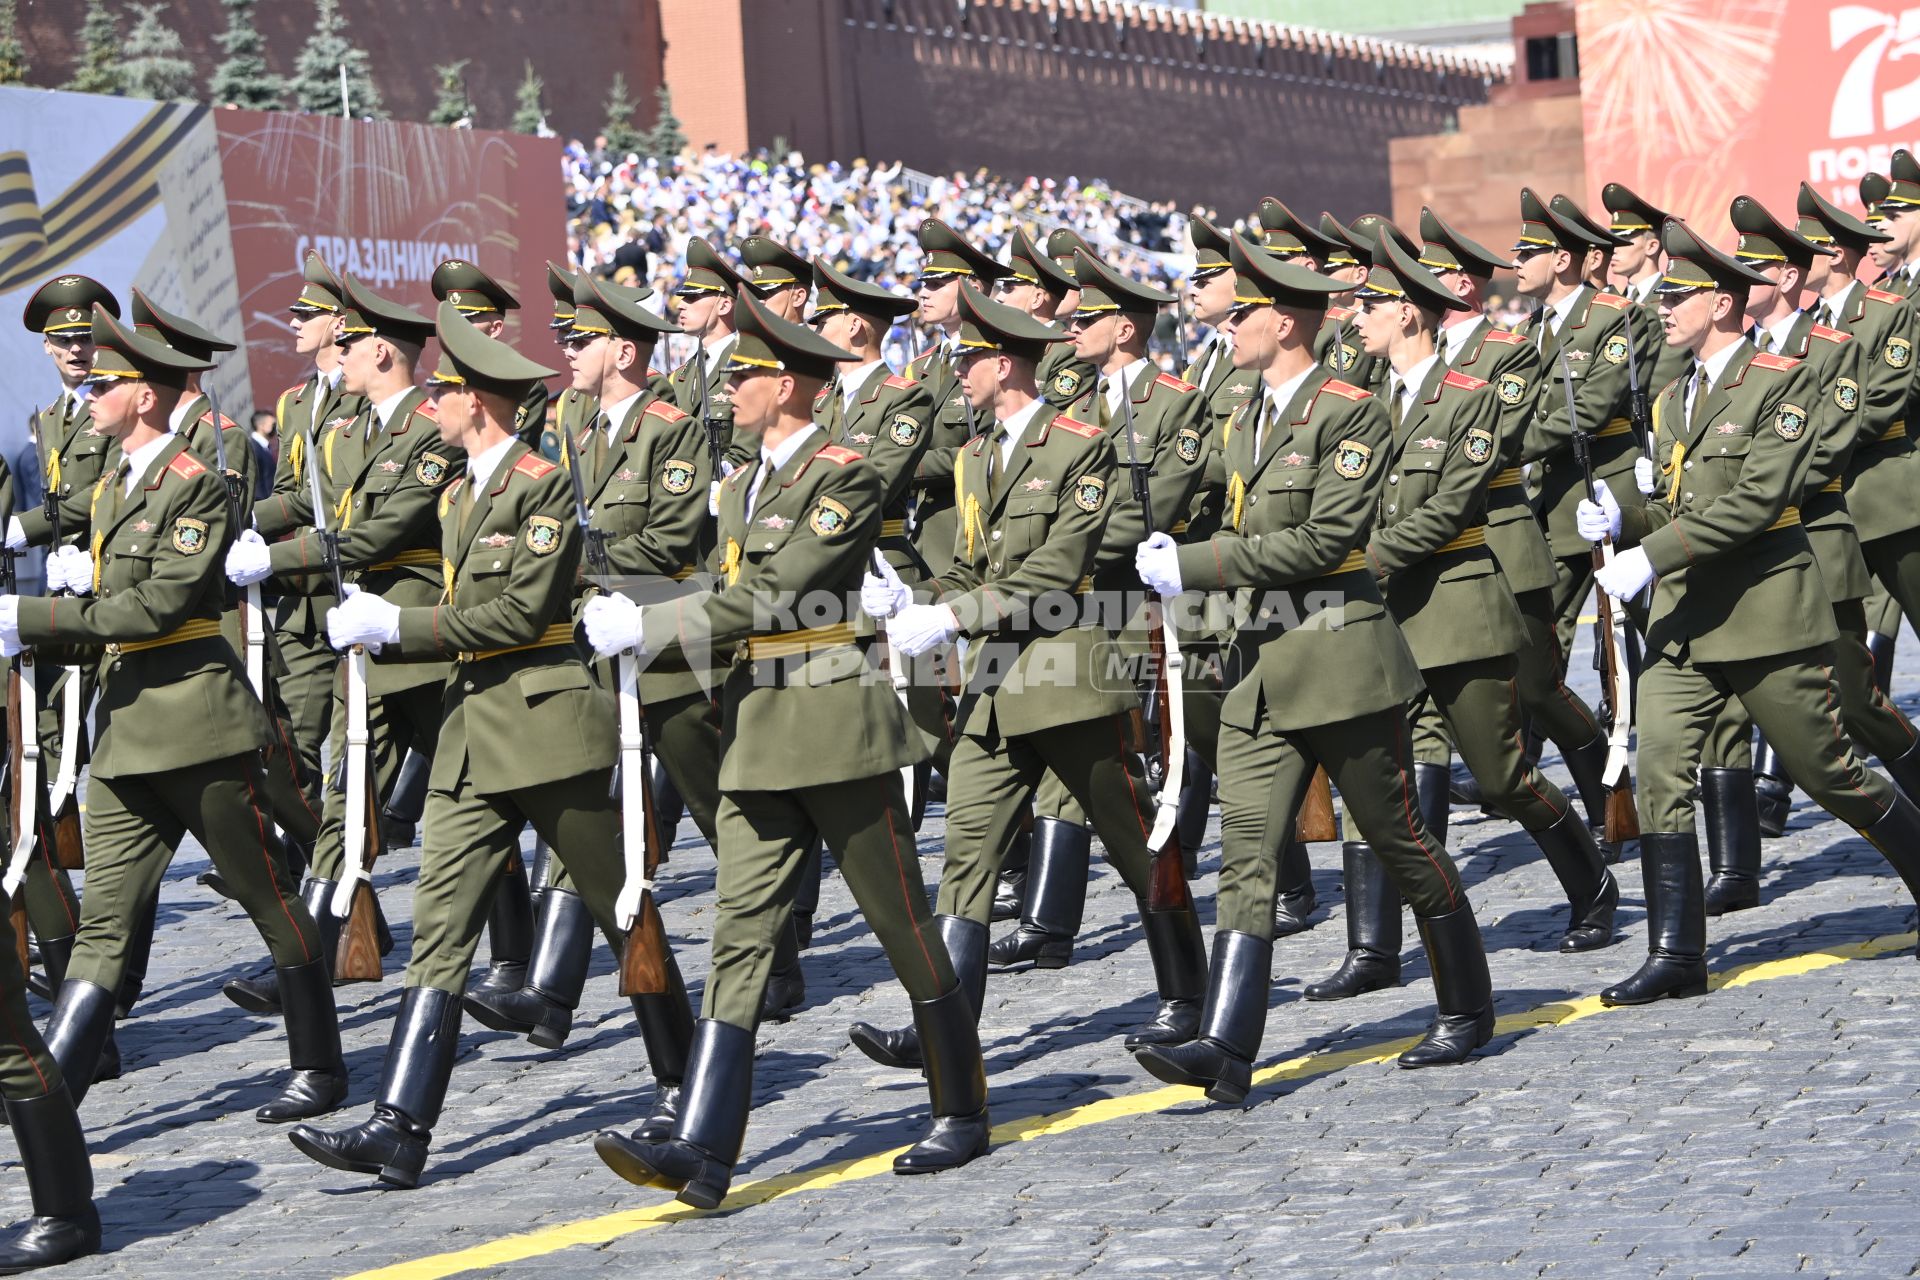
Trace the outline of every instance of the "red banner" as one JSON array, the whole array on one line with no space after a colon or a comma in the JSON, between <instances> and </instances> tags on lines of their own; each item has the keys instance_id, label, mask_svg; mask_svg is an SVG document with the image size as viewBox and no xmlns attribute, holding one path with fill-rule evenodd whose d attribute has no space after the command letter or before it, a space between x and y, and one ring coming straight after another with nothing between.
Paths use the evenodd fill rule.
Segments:
<instances>
[{"instance_id":1,"label":"red banner","mask_svg":"<svg viewBox=\"0 0 1920 1280\"><path fill-rule=\"evenodd\" d=\"M1616 179L1719 240L1727 235L1727 209L1734 195L1750 194L1782 217L1791 218L1798 185L1803 180L1842 207L1859 210L1858 179L1868 171L1885 172L1892 149L1920 144L1920 7L1828 0L1579 0L1577 18L1590 190Z\"/></svg>"},{"instance_id":2,"label":"red banner","mask_svg":"<svg viewBox=\"0 0 1920 1280\"><path fill-rule=\"evenodd\" d=\"M353 122L327 117L224 111L215 114L255 405L271 406L274 394L312 372L293 351L285 310L299 291L305 253L310 249L381 294L430 315L434 306L428 280L439 263L451 257L474 261L518 296L525 310L509 313L505 340L552 365L545 325L549 311L544 262L565 260L565 236L559 141L491 131L458 130L395 122Z\"/></svg>"}]
</instances>

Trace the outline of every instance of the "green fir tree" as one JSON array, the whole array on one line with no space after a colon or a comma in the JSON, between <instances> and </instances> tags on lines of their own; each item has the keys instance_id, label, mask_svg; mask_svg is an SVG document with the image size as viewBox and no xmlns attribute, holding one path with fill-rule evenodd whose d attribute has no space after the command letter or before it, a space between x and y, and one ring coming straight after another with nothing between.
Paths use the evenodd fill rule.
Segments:
<instances>
[{"instance_id":1,"label":"green fir tree","mask_svg":"<svg viewBox=\"0 0 1920 1280\"><path fill-rule=\"evenodd\" d=\"M117 95L124 95L124 79L121 67L121 53L118 20L106 0L88 0L79 33L80 54L76 61L72 77L62 88L78 92Z\"/></svg>"},{"instance_id":2,"label":"green fir tree","mask_svg":"<svg viewBox=\"0 0 1920 1280\"><path fill-rule=\"evenodd\" d=\"M254 23L253 13L257 0L221 0L229 21L226 30L213 38L227 56L215 69L211 85L213 105L258 110L278 109L283 103L287 86L284 78L271 72L264 54L264 41Z\"/></svg>"},{"instance_id":3,"label":"green fir tree","mask_svg":"<svg viewBox=\"0 0 1920 1280\"><path fill-rule=\"evenodd\" d=\"M444 126L453 126L464 122L471 126L473 111L464 81L464 71L470 61L464 59L453 63L439 65L435 69L438 84L436 98L428 118L428 123Z\"/></svg>"},{"instance_id":4,"label":"green fir tree","mask_svg":"<svg viewBox=\"0 0 1920 1280\"><path fill-rule=\"evenodd\" d=\"M17 0L0 0L0 84L24 84L30 69L23 45L18 36Z\"/></svg>"},{"instance_id":5,"label":"green fir tree","mask_svg":"<svg viewBox=\"0 0 1920 1280\"><path fill-rule=\"evenodd\" d=\"M656 90L656 115L654 123L643 138L643 154L655 157L663 166L671 164L687 146L687 139L672 107L670 90L663 82Z\"/></svg>"},{"instance_id":6,"label":"green fir tree","mask_svg":"<svg viewBox=\"0 0 1920 1280\"><path fill-rule=\"evenodd\" d=\"M312 32L297 58L291 84L295 106L302 111L317 114L338 114L341 110L341 68L345 68L351 112L355 118L385 119L386 113L372 80L367 52L349 39L345 19L340 13L337 0L317 0Z\"/></svg>"},{"instance_id":7,"label":"green fir tree","mask_svg":"<svg viewBox=\"0 0 1920 1280\"><path fill-rule=\"evenodd\" d=\"M611 152L620 157L643 150L642 136L632 123L637 105L631 97L623 73L616 73L609 88L605 104L606 122L602 130Z\"/></svg>"},{"instance_id":8,"label":"green fir tree","mask_svg":"<svg viewBox=\"0 0 1920 1280\"><path fill-rule=\"evenodd\" d=\"M161 101L195 101L197 88L195 68L185 55L185 46L178 32L168 26L162 16L166 8L164 3L136 4L134 22L123 47L121 61L124 90L131 97Z\"/></svg>"},{"instance_id":9,"label":"green fir tree","mask_svg":"<svg viewBox=\"0 0 1920 1280\"><path fill-rule=\"evenodd\" d=\"M515 132L532 135L542 135L546 127L545 111L543 102L544 80L535 73L532 61L526 60L524 78L516 91L516 109L509 126Z\"/></svg>"}]
</instances>

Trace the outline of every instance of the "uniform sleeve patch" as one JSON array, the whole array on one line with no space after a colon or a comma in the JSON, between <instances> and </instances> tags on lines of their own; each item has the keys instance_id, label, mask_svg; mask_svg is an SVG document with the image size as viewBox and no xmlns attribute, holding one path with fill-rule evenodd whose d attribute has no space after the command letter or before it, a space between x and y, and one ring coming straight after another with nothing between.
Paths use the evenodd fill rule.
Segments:
<instances>
[{"instance_id":1,"label":"uniform sleeve patch","mask_svg":"<svg viewBox=\"0 0 1920 1280\"><path fill-rule=\"evenodd\" d=\"M1804 432L1807 421L1807 413L1804 408L1784 401L1776 412L1774 429L1781 438L1788 441L1796 441Z\"/></svg>"},{"instance_id":2,"label":"uniform sleeve patch","mask_svg":"<svg viewBox=\"0 0 1920 1280\"><path fill-rule=\"evenodd\" d=\"M1105 481L1097 477L1083 475L1074 485L1073 498L1076 505L1087 512L1099 512L1103 506L1106 492Z\"/></svg>"},{"instance_id":3,"label":"uniform sleeve patch","mask_svg":"<svg viewBox=\"0 0 1920 1280\"><path fill-rule=\"evenodd\" d=\"M665 492L675 495L685 494L693 488L697 470L693 463L685 460L670 458L663 463L661 473L661 485Z\"/></svg>"},{"instance_id":4,"label":"uniform sleeve patch","mask_svg":"<svg viewBox=\"0 0 1920 1280\"><path fill-rule=\"evenodd\" d=\"M918 419L909 414L897 414L888 426L888 437L894 444L904 447L910 447L918 441L922 427Z\"/></svg>"},{"instance_id":5,"label":"uniform sleeve patch","mask_svg":"<svg viewBox=\"0 0 1920 1280\"><path fill-rule=\"evenodd\" d=\"M1520 374L1508 372L1501 375L1498 380L1496 394L1502 403L1510 406L1520 404L1524 400L1528 386L1527 379Z\"/></svg>"},{"instance_id":6,"label":"uniform sleeve patch","mask_svg":"<svg viewBox=\"0 0 1920 1280\"><path fill-rule=\"evenodd\" d=\"M1492 433L1483 429L1473 428L1468 431L1463 447L1463 453L1469 461L1477 465L1486 463L1494 454L1494 438Z\"/></svg>"},{"instance_id":7,"label":"uniform sleeve patch","mask_svg":"<svg viewBox=\"0 0 1920 1280\"><path fill-rule=\"evenodd\" d=\"M1337 473L1348 480L1362 478L1368 470L1372 453L1371 447L1351 439L1343 439L1334 451L1334 466Z\"/></svg>"},{"instance_id":8,"label":"uniform sleeve patch","mask_svg":"<svg viewBox=\"0 0 1920 1280\"><path fill-rule=\"evenodd\" d=\"M1199 432L1190 428L1183 428L1177 433L1175 445L1177 454L1183 462L1192 463L1198 461L1203 450L1203 442Z\"/></svg>"},{"instance_id":9,"label":"uniform sleeve patch","mask_svg":"<svg viewBox=\"0 0 1920 1280\"><path fill-rule=\"evenodd\" d=\"M1897 369L1906 369L1911 363L1911 340L1893 335L1887 339L1883 352L1883 359L1888 366Z\"/></svg>"},{"instance_id":10,"label":"uniform sleeve patch","mask_svg":"<svg viewBox=\"0 0 1920 1280\"><path fill-rule=\"evenodd\" d=\"M1836 379L1834 393L1834 400L1837 406L1845 412L1851 413L1857 408L1859 401L1859 385L1852 379L1841 377Z\"/></svg>"},{"instance_id":11,"label":"uniform sleeve patch","mask_svg":"<svg viewBox=\"0 0 1920 1280\"><path fill-rule=\"evenodd\" d=\"M172 543L175 550L185 555L196 555L206 549L210 529L207 522L189 517L177 517L172 532Z\"/></svg>"},{"instance_id":12,"label":"uniform sleeve patch","mask_svg":"<svg viewBox=\"0 0 1920 1280\"><path fill-rule=\"evenodd\" d=\"M1081 374L1077 370L1067 369L1059 372L1050 380L1048 389L1051 394L1065 400L1071 400L1081 388L1083 380Z\"/></svg>"},{"instance_id":13,"label":"uniform sleeve patch","mask_svg":"<svg viewBox=\"0 0 1920 1280\"><path fill-rule=\"evenodd\" d=\"M838 501L828 497L820 497L809 515L809 527L817 536L833 536L845 529L851 521L850 508Z\"/></svg>"},{"instance_id":14,"label":"uniform sleeve patch","mask_svg":"<svg viewBox=\"0 0 1920 1280\"><path fill-rule=\"evenodd\" d=\"M439 484L446 479L450 466L448 460L437 454L429 451L423 453L417 461L415 471L417 479L423 484L431 487Z\"/></svg>"},{"instance_id":15,"label":"uniform sleeve patch","mask_svg":"<svg viewBox=\"0 0 1920 1280\"><path fill-rule=\"evenodd\" d=\"M533 516L528 519L526 538L528 549L536 555L549 555L560 547L561 540L561 523L558 519L542 516Z\"/></svg>"},{"instance_id":16,"label":"uniform sleeve patch","mask_svg":"<svg viewBox=\"0 0 1920 1280\"><path fill-rule=\"evenodd\" d=\"M1624 334L1615 334L1607 339L1602 350L1603 357L1609 362L1617 365L1625 363L1629 355L1629 342Z\"/></svg>"}]
</instances>

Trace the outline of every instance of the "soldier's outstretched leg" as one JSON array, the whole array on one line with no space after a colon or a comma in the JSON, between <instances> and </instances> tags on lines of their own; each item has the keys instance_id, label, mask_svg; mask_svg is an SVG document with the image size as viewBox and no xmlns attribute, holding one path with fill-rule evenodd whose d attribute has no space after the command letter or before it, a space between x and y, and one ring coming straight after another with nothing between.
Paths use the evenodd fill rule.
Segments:
<instances>
[{"instance_id":1,"label":"soldier's outstretched leg","mask_svg":"<svg viewBox=\"0 0 1920 1280\"><path fill-rule=\"evenodd\" d=\"M543 1048L557 1049L566 1041L583 989L590 957L594 927L591 915L578 893L555 882L540 893L537 919L525 986L509 992L470 990L464 998L465 1010L490 1029L526 1035L531 1042Z\"/></svg>"},{"instance_id":2,"label":"soldier's outstretched leg","mask_svg":"<svg viewBox=\"0 0 1920 1280\"><path fill-rule=\"evenodd\" d=\"M1704 767L1699 770L1699 796L1708 847L1708 860L1712 875L1704 890L1704 910L1708 916L1717 916L1760 906L1759 876L1761 871L1760 826L1754 770Z\"/></svg>"},{"instance_id":3,"label":"soldier's outstretched leg","mask_svg":"<svg viewBox=\"0 0 1920 1280\"><path fill-rule=\"evenodd\" d=\"M475 995L505 994L519 991L526 982L534 937L531 889L524 860L517 849L505 861L489 914L487 930L491 955L488 972L472 989Z\"/></svg>"},{"instance_id":4,"label":"soldier's outstretched leg","mask_svg":"<svg viewBox=\"0 0 1920 1280\"><path fill-rule=\"evenodd\" d=\"M1059 969L1069 964L1075 939L1083 921L1091 854L1092 832L1087 827L1055 817L1034 817L1024 896L1018 929L988 946L988 966L998 969L1027 964L1040 969Z\"/></svg>"},{"instance_id":5,"label":"soldier's outstretched leg","mask_svg":"<svg viewBox=\"0 0 1920 1280\"><path fill-rule=\"evenodd\" d=\"M1320 981L1307 984L1301 993L1309 1001L1327 1001L1344 999L1397 985L1400 977L1400 955L1402 940L1402 905L1399 892L1383 866L1364 842L1348 842L1342 846L1348 953L1334 973Z\"/></svg>"},{"instance_id":6,"label":"soldier's outstretched leg","mask_svg":"<svg viewBox=\"0 0 1920 1280\"><path fill-rule=\"evenodd\" d=\"M1001 862L990 918L991 924L1021 918L1029 875L1035 819L1029 811L1023 817Z\"/></svg>"}]
</instances>

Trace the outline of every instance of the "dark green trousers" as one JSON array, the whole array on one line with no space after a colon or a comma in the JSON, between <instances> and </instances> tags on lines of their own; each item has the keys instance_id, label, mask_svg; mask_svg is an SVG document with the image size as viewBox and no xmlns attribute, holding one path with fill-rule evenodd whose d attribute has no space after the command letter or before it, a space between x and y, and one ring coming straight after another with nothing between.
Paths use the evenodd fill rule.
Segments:
<instances>
[{"instance_id":1,"label":"dark green trousers","mask_svg":"<svg viewBox=\"0 0 1920 1280\"><path fill-rule=\"evenodd\" d=\"M1413 712L1416 724L1425 716L1438 716L1445 725L1446 734L1480 787L1484 804L1533 833L1555 825L1569 808L1565 795L1525 759L1523 717L1517 677L1517 658L1509 656L1421 669L1426 690L1415 702ZM1448 754L1430 755L1429 735L1417 733L1415 758L1427 763L1449 764Z\"/></svg>"},{"instance_id":2,"label":"dark green trousers","mask_svg":"<svg viewBox=\"0 0 1920 1280\"><path fill-rule=\"evenodd\" d=\"M1451 858L1421 822L1413 777L1408 708L1403 705L1341 723L1296 730L1253 732L1222 724L1218 751L1222 820L1222 864L1217 897L1217 928L1272 939L1278 864L1272 853L1290 832L1316 765L1326 769L1354 824L1417 915L1434 916L1450 913L1468 902Z\"/></svg>"},{"instance_id":3,"label":"dark green trousers","mask_svg":"<svg viewBox=\"0 0 1920 1280\"><path fill-rule=\"evenodd\" d=\"M79 932L68 976L117 991L133 929L157 893L165 871L182 838L190 832L205 848L234 900L244 909L266 943L277 967L294 967L320 958L318 931L271 840L271 819L264 796L264 772L256 753L158 773L90 780L85 825L87 869Z\"/></svg>"},{"instance_id":4,"label":"dark green trousers","mask_svg":"<svg viewBox=\"0 0 1920 1280\"><path fill-rule=\"evenodd\" d=\"M1839 691L1827 648L1728 663L1694 664L1666 654L1651 656L1640 681L1637 796L1643 832L1693 833L1697 769L1717 763L1708 753L1713 743L1727 741L1728 703L1736 699L1777 750L1790 776L1817 802L1837 818L1856 829L1872 826L1893 803L1893 785L1863 764L1844 730Z\"/></svg>"},{"instance_id":5,"label":"dark green trousers","mask_svg":"<svg viewBox=\"0 0 1920 1280\"><path fill-rule=\"evenodd\" d=\"M1537 732L1563 749L1579 748L1592 741L1601 731L1596 714L1565 682L1566 663L1557 635L1553 590L1543 588L1515 595L1528 639L1517 657L1517 676L1521 711Z\"/></svg>"},{"instance_id":6,"label":"dark green trousers","mask_svg":"<svg viewBox=\"0 0 1920 1280\"><path fill-rule=\"evenodd\" d=\"M618 804L611 794L611 768L566 780L498 794L478 795L465 780L455 792L429 789L423 816L423 849L413 904L413 940L404 984L461 993L467 986L471 964L501 878L518 849L520 833L529 823L569 874L569 882L618 953L613 909L625 877Z\"/></svg>"},{"instance_id":7,"label":"dark green trousers","mask_svg":"<svg viewBox=\"0 0 1920 1280\"><path fill-rule=\"evenodd\" d=\"M1910 529L1882 538L1862 542L1861 549L1877 588L1889 598L1890 606L1870 607L1868 616L1876 619L1876 629L1888 635L1898 636L1898 618L1886 619L1893 605L1909 620L1920 627L1920 529Z\"/></svg>"},{"instance_id":8,"label":"dark green trousers","mask_svg":"<svg viewBox=\"0 0 1920 1280\"><path fill-rule=\"evenodd\" d=\"M24 1100L42 1097L61 1087L63 1079L31 1017L26 1002L26 977L19 964L18 947L9 911L0 910L0 1098Z\"/></svg>"},{"instance_id":9,"label":"dark green trousers","mask_svg":"<svg viewBox=\"0 0 1920 1280\"><path fill-rule=\"evenodd\" d=\"M368 721L373 771L379 796L383 803L389 795L409 749L416 749L431 757L443 719L443 686L428 684L369 698ZM312 862L312 875L337 882L341 878L347 798L329 781L323 788L324 805ZM346 719L343 680L335 686L329 759L339 761L345 752Z\"/></svg>"},{"instance_id":10,"label":"dark green trousers","mask_svg":"<svg viewBox=\"0 0 1920 1280\"><path fill-rule=\"evenodd\" d=\"M896 770L881 777L784 791L724 792L720 806L717 914L712 937L712 964L705 988L702 1016L747 1029L756 1025L777 939L786 926L809 849L817 836L832 853L859 907L911 1000L930 1001L952 989L956 980L946 948L932 924L900 775Z\"/></svg>"},{"instance_id":11,"label":"dark green trousers","mask_svg":"<svg viewBox=\"0 0 1920 1280\"><path fill-rule=\"evenodd\" d=\"M1021 737L985 739L962 734L955 743L949 776L945 859L938 894L938 913L988 923L1000 860L1030 794L1034 796L1036 813L1045 814L1039 789L1049 773L1072 802L1052 805L1057 809L1086 816L1086 822L1098 835L1110 862L1136 896L1147 894L1150 857L1145 843L1155 809L1126 716L1115 716L1062 725Z\"/></svg>"},{"instance_id":12,"label":"dark green trousers","mask_svg":"<svg viewBox=\"0 0 1920 1280\"><path fill-rule=\"evenodd\" d=\"M316 830L324 813L322 759L333 716L335 688L338 681L339 655L328 645L323 631L295 623L292 602L282 601L277 612L283 619L267 631L267 658L272 712L284 724L288 741L283 745L300 763L301 798Z\"/></svg>"}]
</instances>

